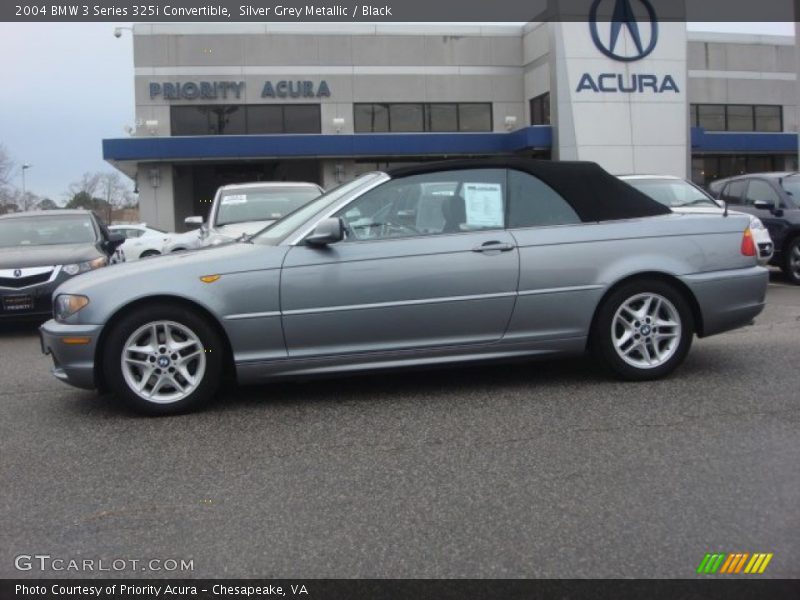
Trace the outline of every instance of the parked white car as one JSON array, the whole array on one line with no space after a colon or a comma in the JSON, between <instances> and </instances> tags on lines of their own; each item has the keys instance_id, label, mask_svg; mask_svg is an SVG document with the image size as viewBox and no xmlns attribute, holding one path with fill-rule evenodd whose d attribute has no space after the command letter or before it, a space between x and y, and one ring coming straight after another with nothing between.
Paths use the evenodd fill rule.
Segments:
<instances>
[{"instance_id":1,"label":"parked white car","mask_svg":"<svg viewBox=\"0 0 800 600\"><path fill-rule=\"evenodd\" d=\"M134 261L143 258L160 255L164 244L168 242L172 234L143 224L125 224L108 226L110 230L121 234L125 237L125 241L119 249L126 262Z\"/></svg>"},{"instance_id":2,"label":"parked white car","mask_svg":"<svg viewBox=\"0 0 800 600\"><path fill-rule=\"evenodd\" d=\"M182 233L172 234L162 247L162 254L167 254L186 251L198 248L202 246L202 238L201 236L204 232L200 229L195 229Z\"/></svg>"},{"instance_id":3,"label":"parked white car","mask_svg":"<svg viewBox=\"0 0 800 600\"><path fill-rule=\"evenodd\" d=\"M200 225L200 246L216 245L234 240L244 235L254 234L318 197L325 191L315 183L295 182L257 182L221 186L217 191L207 221L199 216L187 217L185 224L192 226Z\"/></svg>"},{"instance_id":4,"label":"parked white car","mask_svg":"<svg viewBox=\"0 0 800 600\"><path fill-rule=\"evenodd\" d=\"M619 178L638 190L662 204L670 207L674 212L685 213L707 213L723 214L725 210L724 205L698 186L678 177L663 175L624 175ZM770 260L774 251L774 245L767 229L759 218L749 215L750 219L749 227L758 251L758 263L765 266ZM738 211L729 210L729 214L746 214Z\"/></svg>"}]
</instances>

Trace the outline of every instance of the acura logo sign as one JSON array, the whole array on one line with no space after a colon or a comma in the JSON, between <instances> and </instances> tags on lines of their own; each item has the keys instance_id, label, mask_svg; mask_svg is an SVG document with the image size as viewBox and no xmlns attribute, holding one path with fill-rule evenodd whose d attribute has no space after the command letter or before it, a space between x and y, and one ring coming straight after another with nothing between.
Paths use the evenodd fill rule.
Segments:
<instances>
[{"instance_id":1,"label":"acura logo sign","mask_svg":"<svg viewBox=\"0 0 800 600\"><path fill-rule=\"evenodd\" d=\"M21 269L16 269L13 271L14 277L18 278L22 276L22 272Z\"/></svg>"},{"instance_id":2,"label":"acura logo sign","mask_svg":"<svg viewBox=\"0 0 800 600\"><path fill-rule=\"evenodd\" d=\"M630 62L639 60L649 55L655 48L658 37L658 25L655 11L649 0L594 0L590 10L589 21L591 36L596 47L605 55L617 61ZM609 33L599 32L597 17L598 10L602 4L609 4L613 1L614 5L612 16L609 25ZM648 22L638 22L632 6L632 2L643 7L649 18ZM626 49L619 39L624 27L627 31L633 47Z\"/></svg>"}]
</instances>

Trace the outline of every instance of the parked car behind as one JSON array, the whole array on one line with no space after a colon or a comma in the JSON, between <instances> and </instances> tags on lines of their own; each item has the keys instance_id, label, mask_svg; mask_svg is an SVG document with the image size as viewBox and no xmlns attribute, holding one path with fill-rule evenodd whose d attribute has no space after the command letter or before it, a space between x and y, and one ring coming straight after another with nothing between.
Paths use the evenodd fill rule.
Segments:
<instances>
[{"instance_id":1,"label":"parked car behind","mask_svg":"<svg viewBox=\"0 0 800 600\"><path fill-rule=\"evenodd\" d=\"M193 226L201 225L199 238L195 247L214 245L233 240L243 235L253 234L311 201L323 193L322 187L312 183L288 182L259 182L227 185L218 188L206 222L199 216L189 217L185 220L186 224Z\"/></svg>"},{"instance_id":2,"label":"parked car behind","mask_svg":"<svg viewBox=\"0 0 800 600\"><path fill-rule=\"evenodd\" d=\"M565 163L508 158L431 163L365 175L319 197L254 236L184 254L126 264L65 283L58 289L55 318L41 327L43 349L53 356L55 376L80 388L107 387L137 411L162 415L192 409L214 396L224 372L235 375L239 382L416 366L581 354L587 349L616 376L631 380L651 380L671 373L686 357L695 334L704 337L748 324L764 308L768 271L759 265L747 215L679 215L590 163ZM440 184L453 194L426 193L430 183ZM82 344L63 344L64 337L81 337Z\"/></svg>"},{"instance_id":3,"label":"parked car behind","mask_svg":"<svg viewBox=\"0 0 800 600\"><path fill-rule=\"evenodd\" d=\"M718 180L710 184L709 188L714 196L726 202L732 208L755 216L763 221L775 245L775 249L771 264L780 267L790 282L800 286L800 173L792 172L776 172L772 173L754 173Z\"/></svg>"},{"instance_id":4,"label":"parked car behind","mask_svg":"<svg viewBox=\"0 0 800 600\"><path fill-rule=\"evenodd\" d=\"M166 254L177 253L195 249L201 247L203 238L205 233L202 229L198 228L186 232L173 234L166 240L161 249L161 254Z\"/></svg>"},{"instance_id":5,"label":"parked car behind","mask_svg":"<svg viewBox=\"0 0 800 600\"><path fill-rule=\"evenodd\" d=\"M724 215L725 207L700 187L681 178L663 175L624 175L619 178L662 204L669 207L675 212L690 214L705 213ZM765 265L769 263L773 255L774 245L767 229L760 219L754 216L750 216L750 227L758 252L759 264ZM728 213L737 212L730 209Z\"/></svg>"},{"instance_id":6,"label":"parked car behind","mask_svg":"<svg viewBox=\"0 0 800 600\"><path fill-rule=\"evenodd\" d=\"M168 242L173 234L143 224L122 224L109 226L109 230L122 234L125 240L118 250L122 252L127 262L160 255L164 244Z\"/></svg>"},{"instance_id":7,"label":"parked car behind","mask_svg":"<svg viewBox=\"0 0 800 600\"><path fill-rule=\"evenodd\" d=\"M0 318L41 317L52 315L52 292L60 284L76 275L108 265L111 257L123 239L119 234L110 232L96 215L89 211L81 210L49 210L44 211L12 213L0 216Z\"/></svg>"}]
</instances>

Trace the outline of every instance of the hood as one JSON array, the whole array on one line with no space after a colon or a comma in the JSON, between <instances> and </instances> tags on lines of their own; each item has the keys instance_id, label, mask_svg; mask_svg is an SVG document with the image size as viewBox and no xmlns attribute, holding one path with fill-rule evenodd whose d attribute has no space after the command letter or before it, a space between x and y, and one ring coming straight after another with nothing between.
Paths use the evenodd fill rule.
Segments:
<instances>
[{"instance_id":1,"label":"hood","mask_svg":"<svg viewBox=\"0 0 800 600\"><path fill-rule=\"evenodd\" d=\"M17 268L24 268L46 266L63 265L87 261L106 255L93 245L84 243L78 244L41 245L37 246L19 246L0 248L0 269Z\"/></svg>"},{"instance_id":2,"label":"hood","mask_svg":"<svg viewBox=\"0 0 800 600\"><path fill-rule=\"evenodd\" d=\"M89 293L100 288L106 293L110 290L118 290L131 300L138 296L134 291L146 294L162 293L171 294L181 291L181 281L195 280L204 275L232 273L276 268L280 267L284 255L288 248L258 244L228 243L222 245L205 247L190 252L165 255L153 259L121 263L82 274L62 284L56 293Z\"/></svg>"},{"instance_id":3,"label":"hood","mask_svg":"<svg viewBox=\"0 0 800 600\"><path fill-rule=\"evenodd\" d=\"M218 235L225 236L233 239L237 238L243 234L253 234L275 222L275 220L265 220L261 221L251 221L239 223L235 223L214 227L210 234L211 236Z\"/></svg>"}]
</instances>

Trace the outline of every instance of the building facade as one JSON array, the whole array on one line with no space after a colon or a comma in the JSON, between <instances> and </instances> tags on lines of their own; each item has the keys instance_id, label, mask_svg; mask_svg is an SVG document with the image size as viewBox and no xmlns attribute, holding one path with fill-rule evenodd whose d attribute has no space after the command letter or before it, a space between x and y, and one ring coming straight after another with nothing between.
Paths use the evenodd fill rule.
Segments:
<instances>
[{"instance_id":1,"label":"building facade","mask_svg":"<svg viewBox=\"0 0 800 600\"><path fill-rule=\"evenodd\" d=\"M331 187L367 171L405 163L453 157L510 154L566 160L595 160L614 173L664 173L688 177L701 184L739 171L797 169L798 55L794 37L687 33L685 24L645 20L637 23L581 22L516 25L216 24L143 24L133 27L136 126L129 138L103 140L104 158L136 181L141 219L161 228L182 230L184 217L205 213L218 185L256 180L304 180Z\"/></svg>"}]
</instances>

